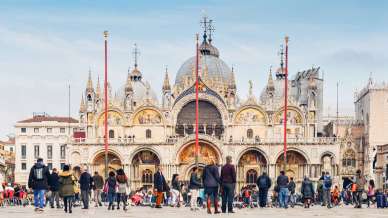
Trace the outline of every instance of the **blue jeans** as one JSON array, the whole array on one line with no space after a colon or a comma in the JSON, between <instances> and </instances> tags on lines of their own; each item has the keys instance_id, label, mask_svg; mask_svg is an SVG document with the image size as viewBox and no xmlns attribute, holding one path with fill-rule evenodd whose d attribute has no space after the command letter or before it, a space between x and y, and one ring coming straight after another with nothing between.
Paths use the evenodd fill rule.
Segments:
<instances>
[{"instance_id":1,"label":"blue jeans","mask_svg":"<svg viewBox=\"0 0 388 218\"><path fill-rule=\"evenodd\" d=\"M115 200L116 194L115 192L108 192L108 197L107 195L108 199L109 205L112 205L113 204Z\"/></svg>"},{"instance_id":2,"label":"blue jeans","mask_svg":"<svg viewBox=\"0 0 388 218\"><path fill-rule=\"evenodd\" d=\"M42 190L33 190L34 198L34 204L35 208L44 208L45 201L44 196L45 198L45 191L44 189Z\"/></svg>"},{"instance_id":3,"label":"blue jeans","mask_svg":"<svg viewBox=\"0 0 388 218\"><path fill-rule=\"evenodd\" d=\"M279 202L281 209L282 207L285 208L287 207L288 197L288 188L280 188L279 195Z\"/></svg>"}]
</instances>

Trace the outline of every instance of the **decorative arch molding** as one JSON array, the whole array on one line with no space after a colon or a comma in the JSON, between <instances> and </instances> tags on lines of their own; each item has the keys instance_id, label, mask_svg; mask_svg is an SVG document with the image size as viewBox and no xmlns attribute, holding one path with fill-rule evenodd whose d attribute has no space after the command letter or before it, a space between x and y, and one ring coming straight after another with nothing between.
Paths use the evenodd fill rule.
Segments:
<instances>
[{"instance_id":1,"label":"decorative arch molding","mask_svg":"<svg viewBox=\"0 0 388 218\"><path fill-rule=\"evenodd\" d=\"M324 156L331 156L333 158L333 162L336 163L337 163L338 159L334 153L330 151L325 151L321 153L319 160L321 161Z\"/></svg>"},{"instance_id":2,"label":"decorative arch molding","mask_svg":"<svg viewBox=\"0 0 388 218\"><path fill-rule=\"evenodd\" d=\"M199 138L199 143L206 144L206 145L211 147L215 151L217 156L218 156L218 163L216 164L221 164L223 160L223 154L218 145L212 142L212 141L201 138L200 140ZM182 144L181 145L177 150L175 154L176 154L175 164L180 164L180 159L183 151L194 143L195 143L195 139L193 140L189 140Z\"/></svg>"},{"instance_id":3,"label":"decorative arch molding","mask_svg":"<svg viewBox=\"0 0 388 218\"><path fill-rule=\"evenodd\" d=\"M307 163L307 164L311 164L311 162L308 156L305 151L304 151L301 149L293 147L289 147L287 148L287 152L289 151L293 151L298 153L305 158L305 159ZM278 151L277 155L273 156L276 158L274 159L273 159L272 163L276 164L278 159L284 154L283 150L279 152Z\"/></svg>"},{"instance_id":4,"label":"decorative arch molding","mask_svg":"<svg viewBox=\"0 0 388 218\"><path fill-rule=\"evenodd\" d=\"M214 96L206 94L207 93L199 93L199 97L198 95L200 101L206 101L214 105L219 112L220 112L222 120L224 125L226 124L229 116L228 117L228 112L224 102ZM193 101L195 101L195 93L191 93L183 97L176 102L171 111L172 121L173 124L175 125L177 122L178 115L184 106Z\"/></svg>"},{"instance_id":5,"label":"decorative arch molding","mask_svg":"<svg viewBox=\"0 0 388 218\"><path fill-rule=\"evenodd\" d=\"M297 113L300 116L301 122L296 124L304 124L305 122L305 118L302 111L298 107L294 106L288 106L287 109L287 111L293 111ZM284 111L284 106L280 108L273 114L273 120L274 124L279 124L279 122L277 120L277 116L279 116L283 117Z\"/></svg>"},{"instance_id":6,"label":"decorative arch molding","mask_svg":"<svg viewBox=\"0 0 388 218\"><path fill-rule=\"evenodd\" d=\"M125 125L126 121L125 118L123 111L115 107L113 108L109 108L108 113L108 126L109 124L109 113L116 114L116 116L120 116L121 122L121 123L116 125L120 126ZM104 116L105 112L103 111L101 111L95 118L94 122L97 127L100 127L104 125L100 125L101 119L104 119Z\"/></svg>"},{"instance_id":7,"label":"decorative arch molding","mask_svg":"<svg viewBox=\"0 0 388 218\"><path fill-rule=\"evenodd\" d=\"M104 149L100 149L96 151L91 155L90 156L88 162L88 164L93 164L94 160L100 155L105 153L105 150ZM121 163L124 163L125 162L123 157L122 156L121 154L120 156L120 152L114 149L108 149L108 154L110 153L116 156L120 159Z\"/></svg>"},{"instance_id":8,"label":"decorative arch molding","mask_svg":"<svg viewBox=\"0 0 388 218\"><path fill-rule=\"evenodd\" d=\"M262 124L267 125L269 122L269 117L265 110L260 106L258 105L247 105L240 107L234 115L232 121L235 124L241 124L243 123L238 123L237 120L238 116L246 110L247 110L251 109L256 110L263 115L264 119L264 123Z\"/></svg>"},{"instance_id":9,"label":"decorative arch molding","mask_svg":"<svg viewBox=\"0 0 388 218\"><path fill-rule=\"evenodd\" d=\"M132 115L130 116L129 123L131 125L142 125L141 123L137 124L134 123L136 122L135 117L136 119L138 115L143 112L143 113L148 111L152 111L159 115L160 121L160 123L147 123L144 125L153 125L157 124L165 126L166 124L166 122L165 117L164 117L162 112L157 107L153 106L140 106L140 107L136 109Z\"/></svg>"},{"instance_id":10,"label":"decorative arch molding","mask_svg":"<svg viewBox=\"0 0 388 218\"><path fill-rule=\"evenodd\" d=\"M130 156L129 157L129 163L132 163L133 158L140 152L144 151L148 151L154 153L157 157L159 160L161 164L162 162L161 156L158 151L150 147L145 146L141 146L137 148L133 151L132 151Z\"/></svg>"},{"instance_id":11,"label":"decorative arch molding","mask_svg":"<svg viewBox=\"0 0 388 218\"><path fill-rule=\"evenodd\" d=\"M235 160L237 164L238 164L243 156L244 155L248 152L252 151L256 151L264 157L266 161L266 164L269 165L270 163L270 159L268 155L262 150L260 148L254 147L249 147L241 151L238 155L237 159Z\"/></svg>"}]
</instances>

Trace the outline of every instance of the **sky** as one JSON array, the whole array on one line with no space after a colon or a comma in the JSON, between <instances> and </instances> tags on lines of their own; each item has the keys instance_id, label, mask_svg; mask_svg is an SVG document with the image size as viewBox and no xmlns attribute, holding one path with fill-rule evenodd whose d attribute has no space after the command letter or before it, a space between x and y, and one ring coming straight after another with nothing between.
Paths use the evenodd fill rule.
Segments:
<instances>
[{"instance_id":1,"label":"sky","mask_svg":"<svg viewBox=\"0 0 388 218\"><path fill-rule=\"evenodd\" d=\"M45 112L53 116L68 116L68 86L71 86L71 115L77 118L81 96L86 86L89 67L95 84L98 76L103 79L103 30L109 30L109 80L115 92L125 84L128 68L133 65L133 44L137 43L140 51L139 66L145 80L149 82L154 92L160 95L166 65L173 85L176 73L183 62L195 54L195 34L201 32L200 20L203 14L214 20L215 32L213 36L213 43L220 51L220 58L235 69L238 94L242 99L248 95L248 81L252 79L254 92L258 96L265 86L270 66L279 67L278 50L286 35L290 36L289 49L289 72L291 76L299 71L320 66L324 80L324 101L325 115L334 115L336 110L336 83L339 82L339 115L353 115L354 92L363 88L371 75L376 82L388 81L388 45L387 41L388 27L388 1L310 0L235 1L231 0L166 1L128 1L124 0L106 1L95 0L65 1L27 0L23 1L9 0L2 0L0 6L0 139L15 131L13 127L17 121L31 117L34 112Z\"/></svg>"}]
</instances>

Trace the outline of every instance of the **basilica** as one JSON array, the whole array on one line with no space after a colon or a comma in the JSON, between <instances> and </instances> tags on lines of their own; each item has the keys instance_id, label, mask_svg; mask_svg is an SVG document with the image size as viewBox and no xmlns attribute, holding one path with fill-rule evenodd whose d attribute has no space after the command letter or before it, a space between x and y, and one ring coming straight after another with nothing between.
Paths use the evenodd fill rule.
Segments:
<instances>
[{"instance_id":1,"label":"basilica","mask_svg":"<svg viewBox=\"0 0 388 218\"><path fill-rule=\"evenodd\" d=\"M222 55L211 35L211 29L205 29L199 47L199 124L198 128L200 146L199 165L202 167L212 160L221 165L225 162L225 157L231 155L237 167L238 187L255 183L256 178L263 172L267 172L272 178L276 177L283 166L283 122L287 122L288 149L286 173L299 183L305 175L315 179L319 178L322 171L329 171L338 183L341 172L341 147L335 137L326 137L324 133L323 110L323 79L319 67L289 74L287 120L283 120L285 75L282 52L279 67L273 71L269 70L266 85L259 96L255 96L250 81L248 97L244 99L237 95L234 69L222 60ZM132 188L152 185L156 165L161 165L167 179L171 178L173 174L178 173L183 181L187 181L195 162L194 146L195 142L195 106L196 56L187 59L177 71L175 80L170 80L168 69L166 70L161 92L155 92L144 77L136 61L122 87L115 89L108 84L108 136L109 142L108 165L110 170L123 168L129 176ZM81 101L79 112L79 124L69 145L68 160L73 166L87 165L91 172L97 171L104 175L105 166L104 145L104 95L100 81L92 81L91 72ZM159 102L156 93L161 93Z\"/></svg>"}]
</instances>

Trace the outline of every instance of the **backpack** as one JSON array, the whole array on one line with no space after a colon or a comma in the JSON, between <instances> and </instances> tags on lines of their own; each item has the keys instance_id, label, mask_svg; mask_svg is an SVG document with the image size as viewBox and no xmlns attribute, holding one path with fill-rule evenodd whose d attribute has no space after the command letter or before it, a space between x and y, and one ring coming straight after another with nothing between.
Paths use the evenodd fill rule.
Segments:
<instances>
[{"instance_id":1,"label":"backpack","mask_svg":"<svg viewBox=\"0 0 388 218\"><path fill-rule=\"evenodd\" d=\"M267 178L263 177L260 177L259 182L258 181L259 188L267 188L268 186L267 182Z\"/></svg>"},{"instance_id":2,"label":"backpack","mask_svg":"<svg viewBox=\"0 0 388 218\"><path fill-rule=\"evenodd\" d=\"M324 187L327 189L331 188L332 184L332 182L331 178L328 178L324 180Z\"/></svg>"},{"instance_id":3,"label":"backpack","mask_svg":"<svg viewBox=\"0 0 388 218\"><path fill-rule=\"evenodd\" d=\"M35 167L34 170L34 179L37 180L44 180L44 167L38 168Z\"/></svg>"}]
</instances>

